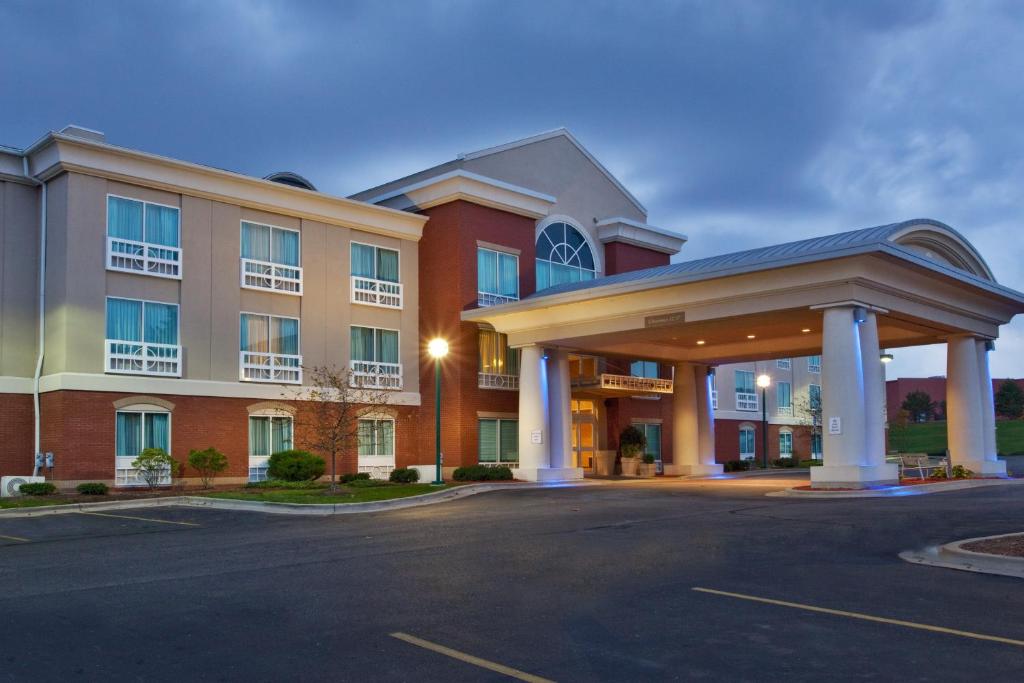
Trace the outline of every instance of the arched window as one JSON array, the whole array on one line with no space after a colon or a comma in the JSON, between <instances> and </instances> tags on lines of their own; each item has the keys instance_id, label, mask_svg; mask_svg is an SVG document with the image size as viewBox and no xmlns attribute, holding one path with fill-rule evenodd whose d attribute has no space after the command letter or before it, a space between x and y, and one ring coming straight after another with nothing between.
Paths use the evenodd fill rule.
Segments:
<instances>
[{"instance_id":1,"label":"arched window","mask_svg":"<svg viewBox=\"0 0 1024 683\"><path fill-rule=\"evenodd\" d=\"M753 426L748 424L740 425L739 434L739 458L742 460L753 460L755 457L755 431Z\"/></svg>"},{"instance_id":2,"label":"arched window","mask_svg":"<svg viewBox=\"0 0 1024 683\"><path fill-rule=\"evenodd\" d=\"M124 399L114 402L115 414L115 483L119 486L142 485L146 483L139 475L133 464L142 451L148 448L158 448L171 453L171 412L175 406L171 403L154 397L143 396ZM160 484L171 484L169 470L167 476L161 480Z\"/></svg>"},{"instance_id":3,"label":"arched window","mask_svg":"<svg viewBox=\"0 0 1024 683\"><path fill-rule=\"evenodd\" d=\"M560 284L594 279L597 275L594 255L583 234L576 228L564 222L554 222L543 229L537 241L536 250L536 279L538 291Z\"/></svg>"}]
</instances>

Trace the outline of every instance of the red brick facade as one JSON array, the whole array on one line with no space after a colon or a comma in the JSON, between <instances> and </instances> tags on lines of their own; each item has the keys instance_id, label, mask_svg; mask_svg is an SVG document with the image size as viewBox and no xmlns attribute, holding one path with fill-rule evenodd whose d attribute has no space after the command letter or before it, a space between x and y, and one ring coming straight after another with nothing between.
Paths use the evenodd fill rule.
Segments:
<instances>
[{"instance_id":1,"label":"red brick facade","mask_svg":"<svg viewBox=\"0 0 1024 683\"><path fill-rule=\"evenodd\" d=\"M890 421L894 421L898 419L902 405L908 394L917 391L924 391L936 404L936 418L945 419L942 405L945 400L946 392L946 379L942 377L932 377L928 378L902 378L886 381L886 402L887 416ZM997 391L1004 381L1013 381L1024 390L1024 379L993 379L993 392Z\"/></svg>"},{"instance_id":2,"label":"red brick facade","mask_svg":"<svg viewBox=\"0 0 1024 683\"><path fill-rule=\"evenodd\" d=\"M721 463L740 459L739 435L741 426L747 424L753 426L755 434L755 459L759 464L763 458L762 441L763 437L761 420L756 420L715 419L715 442L716 462ZM798 460L811 459L811 432L809 427L768 424L768 456L770 461L780 458L779 434L782 429L790 429L793 434L793 456Z\"/></svg>"},{"instance_id":3,"label":"red brick facade","mask_svg":"<svg viewBox=\"0 0 1024 683\"><path fill-rule=\"evenodd\" d=\"M610 242L604 247L605 267L605 274L608 275L666 265L671 261L668 254L647 249L630 244L618 242Z\"/></svg>"},{"instance_id":4,"label":"red brick facade","mask_svg":"<svg viewBox=\"0 0 1024 683\"><path fill-rule=\"evenodd\" d=\"M34 430L32 396L27 394L1 394L0 399L0 474L6 475L15 474L25 475L31 473L33 466L33 442Z\"/></svg>"}]
</instances>

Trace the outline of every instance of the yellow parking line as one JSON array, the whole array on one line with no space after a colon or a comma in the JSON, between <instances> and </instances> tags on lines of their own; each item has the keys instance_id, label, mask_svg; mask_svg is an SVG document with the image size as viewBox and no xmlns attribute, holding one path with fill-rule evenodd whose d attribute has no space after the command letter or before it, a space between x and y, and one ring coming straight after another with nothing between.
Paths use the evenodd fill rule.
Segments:
<instances>
[{"instance_id":1,"label":"yellow parking line","mask_svg":"<svg viewBox=\"0 0 1024 683\"><path fill-rule=\"evenodd\" d=\"M0 539L12 540L19 542L30 542L30 540L25 538L14 536L0 534Z\"/></svg>"},{"instance_id":2,"label":"yellow parking line","mask_svg":"<svg viewBox=\"0 0 1024 683\"><path fill-rule=\"evenodd\" d=\"M908 621L875 616L862 613L839 610L792 602L754 596L693 586L693 591L723 596L786 607L880 623L951 635L1024 647L1024 640L1019 640L998 636L989 635Z\"/></svg>"},{"instance_id":3,"label":"yellow parking line","mask_svg":"<svg viewBox=\"0 0 1024 683\"><path fill-rule=\"evenodd\" d=\"M160 519L123 515L95 512L78 512L78 514L84 515L99 516L135 520L139 521L154 522L169 524L191 526L201 526L200 524L187 522L164 520Z\"/></svg>"},{"instance_id":4,"label":"yellow parking line","mask_svg":"<svg viewBox=\"0 0 1024 683\"><path fill-rule=\"evenodd\" d=\"M431 651L486 669L520 680L535 683L553 683L550 679L546 679L468 654L400 632L388 634L392 637Z\"/></svg>"}]
</instances>

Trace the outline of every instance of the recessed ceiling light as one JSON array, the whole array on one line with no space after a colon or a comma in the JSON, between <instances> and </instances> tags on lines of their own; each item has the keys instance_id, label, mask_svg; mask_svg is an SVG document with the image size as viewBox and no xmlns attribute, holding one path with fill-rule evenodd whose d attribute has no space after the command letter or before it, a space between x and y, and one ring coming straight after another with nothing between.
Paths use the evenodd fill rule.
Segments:
<instances>
[{"instance_id":1,"label":"recessed ceiling light","mask_svg":"<svg viewBox=\"0 0 1024 683\"><path fill-rule=\"evenodd\" d=\"M705 340L697 340L696 343L698 345L703 345L706 343Z\"/></svg>"},{"instance_id":2,"label":"recessed ceiling light","mask_svg":"<svg viewBox=\"0 0 1024 683\"><path fill-rule=\"evenodd\" d=\"M748 336L747 334L747 339L755 339L756 337L757 336L753 334L749 334Z\"/></svg>"},{"instance_id":3,"label":"recessed ceiling light","mask_svg":"<svg viewBox=\"0 0 1024 683\"><path fill-rule=\"evenodd\" d=\"M803 333L807 333L811 332L811 329L809 328L804 328L800 331Z\"/></svg>"}]
</instances>

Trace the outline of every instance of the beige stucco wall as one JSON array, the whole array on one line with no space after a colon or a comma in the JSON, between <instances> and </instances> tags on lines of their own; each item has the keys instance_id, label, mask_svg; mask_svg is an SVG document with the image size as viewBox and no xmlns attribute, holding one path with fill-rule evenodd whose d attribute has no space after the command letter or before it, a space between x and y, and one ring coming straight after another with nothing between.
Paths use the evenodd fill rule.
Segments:
<instances>
[{"instance_id":1,"label":"beige stucco wall","mask_svg":"<svg viewBox=\"0 0 1024 683\"><path fill-rule=\"evenodd\" d=\"M44 373L102 373L106 296L179 303L180 341L183 348L183 379L237 382L239 374L239 316L243 311L300 318L300 347L305 366L348 364L350 324L399 329L405 392L418 392L418 243L310 220L70 172L51 181L50 236L48 247L47 356ZM181 207L182 280L177 280L105 270L106 199L107 193ZM304 291L302 297L240 288L240 223L244 220L300 230ZM352 240L399 250L405 308L393 310L350 303L349 253Z\"/></svg>"},{"instance_id":2,"label":"beige stucco wall","mask_svg":"<svg viewBox=\"0 0 1024 683\"><path fill-rule=\"evenodd\" d=\"M31 377L34 371L37 322L39 192L34 186L0 180L0 322L0 376L19 377Z\"/></svg>"}]
</instances>

